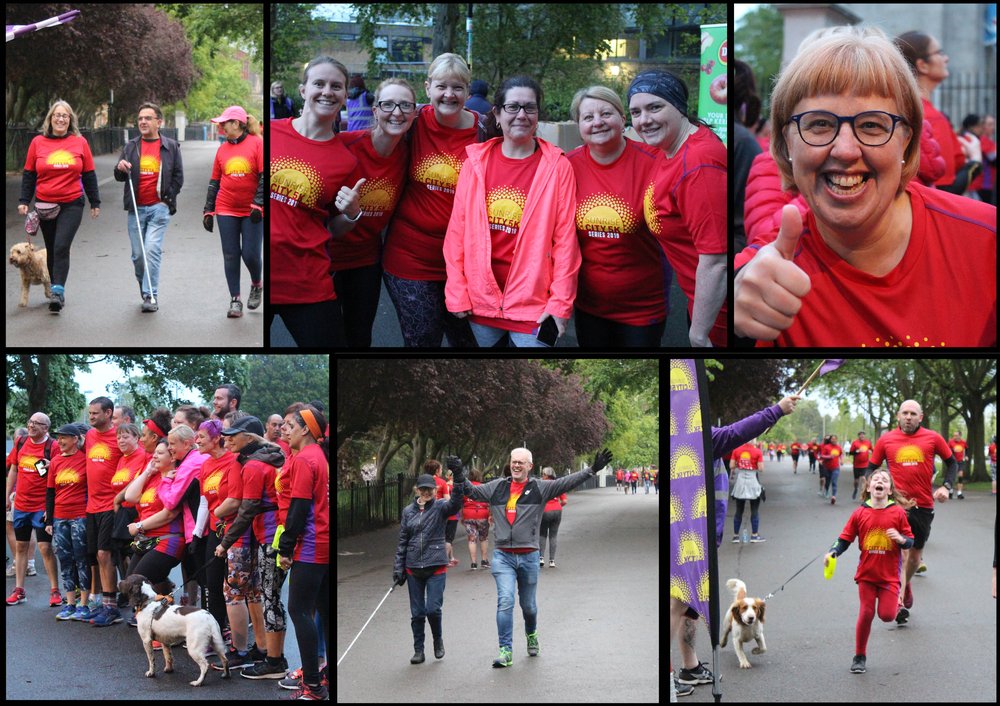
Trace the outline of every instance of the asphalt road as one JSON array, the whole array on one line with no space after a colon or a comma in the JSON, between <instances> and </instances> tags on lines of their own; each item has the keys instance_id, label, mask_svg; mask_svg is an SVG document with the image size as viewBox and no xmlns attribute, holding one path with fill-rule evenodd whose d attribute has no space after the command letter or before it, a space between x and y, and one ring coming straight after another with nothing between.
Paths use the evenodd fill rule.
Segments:
<instances>
[{"instance_id":1,"label":"asphalt road","mask_svg":"<svg viewBox=\"0 0 1000 706\"><path fill-rule=\"evenodd\" d=\"M724 583L734 576L746 582L750 596L761 597L777 592L767 603L765 630L768 652L762 655L747 654L753 668L741 671L731 643L720 650L723 702L823 701L828 702L996 702L996 601L990 596L995 534L996 499L987 492L967 493L967 499L938 503L924 557L929 571L914 578L914 606L907 626L873 620L867 653L867 674L851 674L859 600L854 577L859 556L856 542L839 559L833 579L823 579L822 557L778 592L778 588L807 562L826 550L836 539L857 503L851 501L852 472L841 471L837 505L818 497L818 475L808 473L808 464L800 462L798 475L793 475L790 459L766 462L761 477L768 499L761 506L760 532L768 541L756 544L732 544L734 502L730 501L723 543L719 551L720 613L730 606L731 595ZM706 624L700 623L696 640L698 660L713 665ZM697 686L694 694L682 700L689 703L713 701L711 684ZM671 656L675 669L681 665L679 649L672 645ZM744 528L749 522L749 502L744 511Z\"/></svg>"},{"instance_id":2,"label":"asphalt road","mask_svg":"<svg viewBox=\"0 0 1000 706\"><path fill-rule=\"evenodd\" d=\"M292 693L271 680L249 680L239 675L239 670L231 670L231 679L223 680L219 671L210 669L202 686L195 688L188 683L199 675L199 669L182 646L173 648L175 672L165 674L162 652L154 652L155 678L146 678L147 661L137 630L123 622L102 629L74 621L57 621L54 616L61 609L48 607L49 584L40 555L36 553L37 576L25 578L28 602L6 607L6 700L56 699L63 700L128 700L141 701L218 699L233 703L253 699L278 699ZM289 617L284 649L290 670L301 666L294 628ZM178 566L170 573L170 579L180 586L181 570ZM282 589L282 601L287 611L288 585L287 579ZM15 579L6 578L8 596L13 587Z\"/></svg>"},{"instance_id":3,"label":"asphalt road","mask_svg":"<svg viewBox=\"0 0 1000 706\"><path fill-rule=\"evenodd\" d=\"M467 543L461 523L456 536L456 554L461 563L448 572L443 609L443 637L447 656L435 660L428 627L426 663L410 665L413 647L406 585L394 590L337 669L337 698L339 702L471 703L548 702L653 703L659 700L659 495L626 496L608 488L570 493L560 526L556 568L541 568L537 592L540 656L527 658L523 618L517 605L514 611L513 667L495 670L490 666L497 653L496 584L488 570L471 571ZM337 655L339 660L391 585L392 563L398 538L398 526L341 539L337 543Z\"/></svg>"},{"instance_id":4,"label":"asphalt road","mask_svg":"<svg viewBox=\"0 0 1000 706\"><path fill-rule=\"evenodd\" d=\"M178 209L167 227L162 256L157 313L142 313L139 287L134 275L123 200L125 183L115 181L112 174L118 153L94 156L101 197L101 210L98 219L91 219L89 200L71 249L70 270L66 288L66 307L58 314L49 313L42 286L32 286L27 308L19 308L20 272L8 263L5 290L6 346L11 347L188 347L259 348L263 346L263 306L252 312L244 307L243 318L227 319L229 297L217 224L213 233L203 230L201 214L217 144L187 141L180 146L186 179L178 199ZM6 252L16 243L25 241L24 218L16 213L22 176L6 176ZM246 268L241 263L241 295L245 306L251 283ZM39 231L34 247L45 247Z\"/></svg>"}]
</instances>

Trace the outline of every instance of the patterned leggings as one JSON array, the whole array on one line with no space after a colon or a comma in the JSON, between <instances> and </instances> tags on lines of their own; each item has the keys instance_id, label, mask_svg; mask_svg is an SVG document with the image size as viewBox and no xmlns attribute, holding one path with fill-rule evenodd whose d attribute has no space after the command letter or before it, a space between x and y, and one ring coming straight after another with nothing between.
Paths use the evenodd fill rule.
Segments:
<instances>
[{"instance_id":1,"label":"patterned leggings","mask_svg":"<svg viewBox=\"0 0 1000 706\"><path fill-rule=\"evenodd\" d=\"M440 348L444 334L452 348L476 348L477 344L467 320L457 318L446 310L444 302L444 281L424 281L403 279L384 272L383 277L388 292L395 307L406 347Z\"/></svg>"}]
</instances>

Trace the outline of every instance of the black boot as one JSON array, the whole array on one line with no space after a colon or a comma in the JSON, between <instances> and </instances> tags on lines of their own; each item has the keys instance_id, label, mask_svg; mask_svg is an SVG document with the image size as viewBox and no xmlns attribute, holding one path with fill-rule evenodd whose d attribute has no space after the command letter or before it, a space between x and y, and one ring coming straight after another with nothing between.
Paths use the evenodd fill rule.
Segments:
<instances>
[{"instance_id":1,"label":"black boot","mask_svg":"<svg viewBox=\"0 0 1000 706\"><path fill-rule=\"evenodd\" d=\"M424 624L424 616L422 615L413 619L411 616L411 624L414 640L414 647L415 651L413 656L410 660L411 664L419 664L425 662L424 651L424 643L425 639Z\"/></svg>"},{"instance_id":2,"label":"black boot","mask_svg":"<svg viewBox=\"0 0 1000 706\"><path fill-rule=\"evenodd\" d=\"M430 625L433 638L434 652L436 658L440 659L444 657L445 653L443 642L441 626L441 615L428 615L427 620Z\"/></svg>"}]
</instances>

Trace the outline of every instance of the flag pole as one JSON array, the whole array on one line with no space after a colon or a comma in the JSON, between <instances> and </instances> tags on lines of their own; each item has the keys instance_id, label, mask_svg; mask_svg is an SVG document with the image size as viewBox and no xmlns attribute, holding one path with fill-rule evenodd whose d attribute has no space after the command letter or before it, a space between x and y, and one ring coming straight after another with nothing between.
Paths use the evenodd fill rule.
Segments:
<instances>
[{"instance_id":1,"label":"flag pole","mask_svg":"<svg viewBox=\"0 0 1000 706\"><path fill-rule=\"evenodd\" d=\"M821 362L796 394L799 397L805 389L818 375L826 361L824 358Z\"/></svg>"}]
</instances>

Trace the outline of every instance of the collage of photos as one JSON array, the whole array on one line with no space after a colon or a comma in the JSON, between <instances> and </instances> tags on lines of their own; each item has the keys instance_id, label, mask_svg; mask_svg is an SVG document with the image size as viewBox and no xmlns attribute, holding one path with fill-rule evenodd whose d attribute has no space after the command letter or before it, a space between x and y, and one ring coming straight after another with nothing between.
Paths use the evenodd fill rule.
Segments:
<instances>
[{"instance_id":1,"label":"collage of photos","mask_svg":"<svg viewBox=\"0 0 1000 706\"><path fill-rule=\"evenodd\" d=\"M901 13L898 5L674 4L463 6L456 4L272 4L240 5L76 5L6 5L8 106L6 343L11 346L128 345L193 346L209 337L233 348L307 348L316 350L538 348L655 352L683 348L899 348L996 349L996 37L994 4L962 3ZM121 64L140 46L151 64L171 66L170 81L141 79ZM90 326L94 306L111 315L106 326ZM95 43L117 47L106 55L94 55Z\"/></svg>"}]
</instances>

